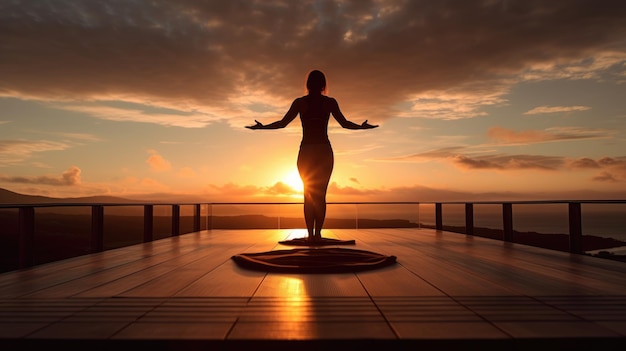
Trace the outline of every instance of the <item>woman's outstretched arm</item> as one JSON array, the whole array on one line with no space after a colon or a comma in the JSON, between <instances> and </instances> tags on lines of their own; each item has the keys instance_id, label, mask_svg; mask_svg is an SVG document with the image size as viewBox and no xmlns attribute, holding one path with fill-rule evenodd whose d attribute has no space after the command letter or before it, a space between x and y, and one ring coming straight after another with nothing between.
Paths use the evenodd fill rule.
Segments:
<instances>
[{"instance_id":1,"label":"woman's outstretched arm","mask_svg":"<svg viewBox=\"0 0 626 351\"><path fill-rule=\"evenodd\" d=\"M340 110L338 104L336 100L331 98L331 102L332 104L331 108L331 112L333 116L342 127L348 129L370 129L378 127L378 125L373 125L369 124L366 119L362 124L357 124L351 121L347 120Z\"/></svg>"},{"instance_id":2,"label":"woman's outstretched arm","mask_svg":"<svg viewBox=\"0 0 626 351\"><path fill-rule=\"evenodd\" d=\"M299 112L298 103L299 99L295 99L288 111L282 119L265 125L256 120L255 121L255 125L247 126L245 128L254 129L276 129L283 128L293 121Z\"/></svg>"}]
</instances>

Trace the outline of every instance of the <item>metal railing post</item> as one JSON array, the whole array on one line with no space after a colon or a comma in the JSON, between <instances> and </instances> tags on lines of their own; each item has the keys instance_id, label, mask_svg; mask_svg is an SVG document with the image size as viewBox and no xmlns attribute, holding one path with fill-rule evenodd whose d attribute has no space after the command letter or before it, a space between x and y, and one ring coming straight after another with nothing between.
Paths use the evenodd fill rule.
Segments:
<instances>
[{"instance_id":1,"label":"metal railing post","mask_svg":"<svg viewBox=\"0 0 626 351\"><path fill-rule=\"evenodd\" d=\"M19 207L18 248L18 264L20 268L32 267L34 264L34 207Z\"/></svg>"},{"instance_id":2,"label":"metal railing post","mask_svg":"<svg viewBox=\"0 0 626 351\"><path fill-rule=\"evenodd\" d=\"M435 203L435 214L436 230L441 230L443 229L442 210L442 203Z\"/></svg>"},{"instance_id":3,"label":"metal railing post","mask_svg":"<svg viewBox=\"0 0 626 351\"><path fill-rule=\"evenodd\" d=\"M568 202L569 212L569 248L571 253L579 254L583 253L582 236L582 225L581 204L578 202Z\"/></svg>"},{"instance_id":4,"label":"metal railing post","mask_svg":"<svg viewBox=\"0 0 626 351\"><path fill-rule=\"evenodd\" d=\"M171 215L171 225L172 223L171 234L173 236L178 236L180 233L180 205L178 205L174 204L173 206L172 204Z\"/></svg>"},{"instance_id":5,"label":"metal railing post","mask_svg":"<svg viewBox=\"0 0 626 351\"><path fill-rule=\"evenodd\" d=\"M143 241L145 242L149 242L153 240L154 227L153 220L154 214L154 210L153 205L144 205L144 226Z\"/></svg>"},{"instance_id":6,"label":"metal railing post","mask_svg":"<svg viewBox=\"0 0 626 351\"><path fill-rule=\"evenodd\" d=\"M102 252L104 249L104 205L92 205L92 213L91 236L91 252Z\"/></svg>"},{"instance_id":7,"label":"metal railing post","mask_svg":"<svg viewBox=\"0 0 626 351\"><path fill-rule=\"evenodd\" d=\"M420 207L420 203L417 203L417 221L418 229L421 229L421 220Z\"/></svg>"},{"instance_id":8,"label":"metal railing post","mask_svg":"<svg viewBox=\"0 0 626 351\"><path fill-rule=\"evenodd\" d=\"M511 203L502 203L503 225L503 240L509 242L514 242L513 233L513 228L512 207Z\"/></svg>"},{"instance_id":9,"label":"metal railing post","mask_svg":"<svg viewBox=\"0 0 626 351\"><path fill-rule=\"evenodd\" d=\"M207 204L208 208L207 209L207 230L212 230L213 228L213 205L211 204Z\"/></svg>"},{"instance_id":10,"label":"metal railing post","mask_svg":"<svg viewBox=\"0 0 626 351\"><path fill-rule=\"evenodd\" d=\"M201 214L201 204L195 204L194 207L194 217L193 231L196 232L201 230L201 220L200 222Z\"/></svg>"},{"instance_id":11,"label":"metal railing post","mask_svg":"<svg viewBox=\"0 0 626 351\"><path fill-rule=\"evenodd\" d=\"M474 233L474 226L473 207L473 203L466 203L465 206L465 218L466 234L469 235L473 235Z\"/></svg>"}]
</instances>

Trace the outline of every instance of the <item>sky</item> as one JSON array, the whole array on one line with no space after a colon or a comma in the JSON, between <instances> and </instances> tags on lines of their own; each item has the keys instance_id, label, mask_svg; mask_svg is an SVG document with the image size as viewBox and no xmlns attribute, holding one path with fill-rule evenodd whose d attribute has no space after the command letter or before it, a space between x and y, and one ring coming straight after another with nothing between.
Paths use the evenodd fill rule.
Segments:
<instances>
[{"instance_id":1,"label":"sky","mask_svg":"<svg viewBox=\"0 0 626 351\"><path fill-rule=\"evenodd\" d=\"M336 156L327 201L484 201L580 199L626 199L626 1L591 0L324 1L56 0L0 0L0 188L24 194L64 197L106 195L142 199L166 199L216 202L263 201L301 201L302 194L295 164L302 131L298 119L280 130L249 130L255 119L265 124L282 118L295 98L305 95L304 80L313 68L326 73L329 95L337 100L344 115L352 122L378 124L376 130L346 130L331 118L328 132Z\"/></svg>"}]
</instances>

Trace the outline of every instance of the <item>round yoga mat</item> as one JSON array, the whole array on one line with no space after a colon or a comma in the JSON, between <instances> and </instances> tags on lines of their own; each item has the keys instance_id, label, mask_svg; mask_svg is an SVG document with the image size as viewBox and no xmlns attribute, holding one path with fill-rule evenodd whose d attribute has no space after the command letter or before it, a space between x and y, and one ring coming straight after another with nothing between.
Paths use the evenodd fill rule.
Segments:
<instances>
[{"instance_id":1,"label":"round yoga mat","mask_svg":"<svg viewBox=\"0 0 626 351\"><path fill-rule=\"evenodd\" d=\"M316 240L310 240L306 237L301 238L296 238L288 240L279 241L280 244L292 246L318 246L339 245L356 245L355 240L343 240L323 237Z\"/></svg>"},{"instance_id":2,"label":"round yoga mat","mask_svg":"<svg viewBox=\"0 0 626 351\"><path fill-rule=\"evenodd\" d=\"M383 255L378 253L362 250L332 247L334 248L303 248L284 250L277 250L255 253L244 253L232 256L233 260L242 268L260 271L291 273L337 273L362 271L382 268L396 263L396 257Z\"/></svg>"}]
</instances>

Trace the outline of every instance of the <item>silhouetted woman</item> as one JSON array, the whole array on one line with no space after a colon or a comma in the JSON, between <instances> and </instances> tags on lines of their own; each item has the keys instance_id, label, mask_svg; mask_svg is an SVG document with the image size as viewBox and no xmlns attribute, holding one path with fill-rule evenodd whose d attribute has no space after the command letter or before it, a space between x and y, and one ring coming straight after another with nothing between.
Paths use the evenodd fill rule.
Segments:
<instances>
[{"instance_id":1,"label":"silhouetted woman","mask_svg":"<svg viewBox=\"0 0 626 351\"><path fill-rule=\"evenodd\" d=\"M318 70L314 70L309 73L306 83L308 95L295 99L288 111L282 119L266 125L255 120L256 124L245 128L256 129L276 129L286 127L299 113L303 131L303 135L297 161L298 170L304 186L304 213L309 239L314 240L321 239L321 233L326 213L326 194L334 163L333 151L327 133L329 119L331 114L342 127L348 129L369 129L378 127L368 124L366 120L360 125L347 120L340 110L337 101L333 98L325 96L327 84L324 74Z\"/></svg>"}]
</instances>

